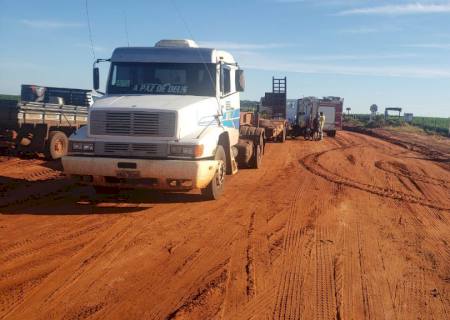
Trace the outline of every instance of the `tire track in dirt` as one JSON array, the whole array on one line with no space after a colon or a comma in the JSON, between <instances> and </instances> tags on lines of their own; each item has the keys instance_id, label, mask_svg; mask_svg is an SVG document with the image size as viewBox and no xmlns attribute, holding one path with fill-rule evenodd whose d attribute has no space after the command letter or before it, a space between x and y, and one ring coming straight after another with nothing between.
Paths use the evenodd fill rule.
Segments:
<instances>
[{"instance_id":1,"label":"tire track in dirt","mask_svg":"<svg viewBox=\"0 0 450 320\"><path fill-rule=\"evenodd\" d=\"M106 248L114 242L118 242L121 238L132 226L131 222L122 226L116 222L127 218L118 218L113 226L106 230L92 242L81 249L62 264L58 265L39 279L40 281L30 288L26 292L22 292L22 299L13 305L4 313L0 317L5 318L14 311L21 305L31 298L36 299L36 296L41 296L37 299L43 303L48 302L59 292L77 281L83 272L97 259L102 255ZM42 286L44 282L48 284L44 290L38 290L38 285ZM62 278L66 280L58 283L52 281L52 279ZM22 310L27 314L28 312L35 313L26 308ZM110 235L112 229L118 229ZM70 274L70 277L65 277L64 274ZM21 316L26 318L29 316Z\"/></svg>"},{"instance_id":2,"label":"tire track in dirt","mask_svg":"<svg viewBox=\"0 0 450 320\"><path fill-rule=\"evenodd\" d=\"M89 318L93 316L97 313L104 309L106 305L103 303L97 303L97 304L85 306L77 310L71 311L70 311L61 319L66 320L81 320Z\"/></svg>"},{"instance_id":3,"label":"tire track in dirt","mask_svg":"<svg viewBox=\"0 0 450 320\"><path fill-rule=\"evenodd\" d=\"M254 250L250 241L251 237L252 238L255 227L255 216L256 212L253 212L250 219L249 227L247 236L249 240L247 247L247 262L245 268L247 276L247 294L251 299L255 294L255 275L254 254Z\"/></svg>"},{"instance_id":4,"label":"tire track in dirt","mask_svg":"<svg viewBox=\"0 0 450 320\"><path fill-rule=\"evenodd\" d=\"M70 227L66 225L66 229L63 231L55 231L49 234L48 230L42 231L41 232L39 228L37 231L29 231L30 224L26 225L25 229L29 232L26 238L13 242L7 245L3 245L0 249L1 254L9 253L18 249L22 249L26 245L34 243L39 240L51 237L62 237L71 236L71 232L74 226L82 229L88 225L93 221L95 225L99 223L95 217L85 216L87 217L77 218L76 221L72 221L72 225ZM76 234L83 231L82 230L78 230L73 232Z\"/></svg>"},{"instance_id":5,"label":"tire track in dirt","mask_svg":"<svg viewBox=\"0 0 450 320\"><path fill-rule=\"evenodd\" d=\"M449 154L436 150L431 146L416 142L410 141L406 141L383 133L368 129L355 127L346 127L345 130L362 134L377 138L408 150L416 152L423 155L428 159L440 163L450 163L450 159Z\"/></svg>"},{"instance_id":6,"label":"tire track in dirt","mask_svg":"<svg viewBox=\"0 0 450 320\"><path fill-rule=\"evenodd\" d=\"M302 294L302 289L305 278L305 274L304 270L308 264L310 259L312 249L313 229L313 225L302 226L297 224L298 208L298 203L301 197L304 193L304 185L297 190L292 201L285 229L285 232L282 257L281 272L278 282L278 287L275 299L275 306L273 312L273 319L298 319L300 312L299 308Z\"/></svg>"},{"instance_id":7,"label":"tire track in dirt","mask_svg":"<svg viewBox=\"0 0 450 320\"><path fill-rule=\"evenodd\" d=\"M429 176L412 172L404 165L400 163L389 161L391 162L381 160L375 162L375 166L379 169L386 172L396 175L400 175L412 180L410 182L420 181L425 183L434 185L448 189L450 189L450 181L442 179L430 177Z\"/></svg>"},{"instance_id":8,"label":"tire track in dirt","mask_svg":"<svg viewBox=\"0 0 450 320\"><path fill-rule=\"evenodd\" d=\"M373 318L371 307L372 304L370 300L370 296L368 290L368 282L366 274L366 268L365 263L366 259L365 259L362 247L362 241L361 228L358 222L356 231L357 237L358 261L359 262L360 278L361 289L363 305L363 310L364 318L369 319Z\"/></svg>"},{"instance_id":9,"label":"tire track in dirt","mask_svg":"<svg viewBox=\"0 0 450 320\"><path fill-rule=\"evenodd\" d=\"M326 228L317 228L315 235L315 243L314 247L315 255L315 287L314 285L316 300L316 319L331 319L337 315L340 317L336 304L336 291L334 279L335 277L335 273L331 247L334 242L330 237Z\"/></svg>"},{"instance_id":10,"label":"tire track in dirt","mask_svg":"<svg viewBox=\"0 0 450 320\"><path fill-rule=\"evenodd\" d=\"M38 273L31 275L24 280L19 284L12 284L4 287L0 289L0 319L7 319L6 317L11 309L20 304L24 302L26 298L27 292L31 291L39 286L54 270L46 270L46 271Z\"/></svg>"},{"instance_id":11,"label":"tire track in dirt","mask_svg":"<svg viewBox=\"0 0 450 320\"><path fill-rule=\"evenodd\" d=\"M49 241L42 243L38 246L30 248L30 245L37 241L35 240L27 239L20 243L29 245L23 250L16 252L15 251L8 253L7 252L12 250L3 250L0 252L4 255L0 262L4 264L12 262L17 259L32 255L43 250L45 248L58 247L64 242L71 241L84 235L88 235L93 232L107 227L113 223L109 221L102 221L102 222L89 225L78 230L74 232L70 232L65 234L53 235L55 234L44 233L37 236L37 239L44 239ZM13 247L14 249L23 247L23 245Z\"/></svg>"},{"instance_id":12,"label":"tire track in dirt","mask_svg":"<svg viewBox=\"0 0 450 320\"><path fill-rule=\"evenodd\" d=\"M74 254L83 248L89 241L85 241L74 245L72 243L67 247L58 248L50 254L36 260L28 261L24 263L20 264L15 264L15 267L5 269L0 271L0 282L6 280L6 279L10 280L15 277L28 273L33 272L35 269L44 268L46 267L54 261L61 258L68 257Z\"/></svg>"},{"instance_id":13,"label":"tire track in dirt","mask_svg":"<svg viewBox=\"0 0 450 320\"><path fill-rule=\"evenodd\" d=\"M193 294L186 299L181 306L176 309L165 318L166 320L183 319L190 319L196 311L201 313L198 309L207 305L207 301L212 298L217 298L213 296L223 296L226 290L226 285L229 275L227 266L230 260L228 259L219 266L223 268L218 276L207 282L207 284L199 289ZM221 312L222 304L220 304L216 309L211 312L212 318L214 318Z\"/></svg>"},{"instance_id":14,"label":"tire track in dirt","mask_svg":"<svg viewBox=\"0 0 450 320\"><path fill-rule=\"evenodd\" d=\"M414 314L419 319L448 319L450 315L448 300L445 300L446 292L445 287L430 285L427 281L432 275L428 275L422 274L417 274L411 279L402 279L395 284L394 295L395 303L400 314Z\"/></svg>"},{"instance_id":15,"label":"tire track in dirt","mask_svg":"<svg viewBox=\"0 0 450 320\"><path fill-rule=\"evenodd\" d=\"M320 157L327 153L342 150L342 148L338 148L311 154L300 160L300 164L306 169L315 175L319 176L330 182L340 184L374 194L383 197L417 204L444 211L450 211L450 207L446 207L445 205L434 202L430 202L428 199L409 194L387 187L383 188L378 186L359 182L343 176L333 173L321 165L319 162Z\"/></svg>"}]
</instances>

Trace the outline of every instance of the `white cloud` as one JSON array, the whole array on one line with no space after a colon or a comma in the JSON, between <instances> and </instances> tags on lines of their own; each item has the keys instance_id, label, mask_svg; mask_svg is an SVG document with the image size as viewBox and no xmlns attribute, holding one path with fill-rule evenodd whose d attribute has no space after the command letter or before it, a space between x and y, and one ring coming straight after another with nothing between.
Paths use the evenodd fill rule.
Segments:
<instances>
[{"instance_id":1,"label":"white cloud","mask_svg":"<svg viewBox=\"0 0 450 320\"><path fill-rule=\"evenodd\" d=\"M242 43L223 41L199 41L198 44L202 47L207 47L220 49L235 50L254 50L267 49L280 48L291 47L295 44L275 43L267 43L263 44L249 43Z\"/></svg>"},{"instance_id":2,"label":"white cloud","mask_svg":"<svg viewBox=\"0 0 450 320\"><path fill-rule=\"evenodd\" d=\"M327 55L302 56L297 56L296 59L302 61L344 61L349 60L347 61L352 61L359 60L357 61L370 60L381 60L398 59L413 58L419 55L412 53L402 53L400 54L364 54L360 55L354 54Z\"/></svg>"},{"instance_id":3,"label":"white cloud","mask_svg":"<svg viewBox=\"0 0 450 320\"><path fill-rule=\"evenodd\" d=\"M450 78L450 69L446 70L442 69L407 67L365 67L343 66L304 64L268 64L260 65L250 64L245 66L251 69L257 69L271 71L296 72L300 73L321 74L349 75L358 76L371 76L394 77L417 78Z\"/></svg>"},{"instance_id":4,"label":"white cloud","mask_svg":"<svg viewBox=\"0 0 450 320\"><path fill-rule=\"evenodd\" d=\"M352 75L353 76L364 76L375 77L373 76L390 77L419 78L450 78L450 69L426 67L404 66L398 66L394 65L388 66L356 66L352 64L345 65L341 64L317 63L303 61L297 62L282 62L282 59L276 59L258 54L248 55L239 56L240 64L245 68L269 71L282 72L292 72L312 74Z\"/></svg>"},{"instance_id":5,"label":"white cloud","mask_svg":"<svg viewBox=\"0 0 450 320\"><path fill-rule=\"evenodd\" d=\"M275 0L275 2L282 3L294 3L309 2L306 0Z\"/></svg>"},{"instance_id":6,"label":"white cloud","mask_svg":"<svg viewBox=\"0 0 450 320\"><path fill-rule=\"evenodd\" d=\"M409 3L411 4L406 4L388 5L371 7L357 8L345 10L338 12L337 15L345 16L346 15L397 15L420 14L445 13L450 13L450 3L435 4L429 3Z\"/></svg>"},{"instance_id":7,"label":"white cloud","mask_svg":"<svg viewBox=\"0 0 450 320\"><path fill-rule=\"evenodd\" d=\"M73 28L82 27L83 25L82 23L72 22L55 21L51 20L35 20L23 19L19 21L24 25L33 28L51 29L66 28Z\"/></svg>"},{"instance_id":8,"label":"white cloud","mask_svg":"<svg viewBox=\"0 0 450 320\"><path fill-rule=\"evenodd\" d=\"M411 44L405 45L402 47L415 48L423 48L442 49L450 49L450 43L422 43L420 44Z\"/></svg>"},{"instance_id":9,"label":"white cloud","mask_svg":"<svg viewBox=\"0 0 450 320\"><path fill-rule=\"evenodd\" d=\"M376 33L389 32L398 31L402 30L398 27L390 26L381 26L379 27L356 27L347 29L343 29L339 30L339 33L346 34L356 34L354 35L361 34L369 34Z\"/></svg>"}]
</instances>

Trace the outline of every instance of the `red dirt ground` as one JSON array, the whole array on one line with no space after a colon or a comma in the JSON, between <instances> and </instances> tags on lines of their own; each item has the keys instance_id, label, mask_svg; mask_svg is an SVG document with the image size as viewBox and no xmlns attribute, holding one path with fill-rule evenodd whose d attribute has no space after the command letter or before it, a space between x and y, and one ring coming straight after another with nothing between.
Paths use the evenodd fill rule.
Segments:
<instances>
[{"instance_id":1,"label":"red dirt ground","mask_svg":"<svg viewBox=\"0 0 450 320\"><path fill-rule=\"evenodd\" d=\"M81 187L60 175L57 164L42 161L0 158L0 319L423 319L450 319L450 172L447 165L450 158L450 149L439 148L439 158L435 157L432 140L418 148L407 148L412 144L422 143L413 137L397 136L386 131L387 141L352 132L339 132L336 138L317 142L299 140L269 145L260 170L242 170L235 176L228 178L225 195L218 201L204 202L198 193L180 194L162 194L138 191L112 196L95 196L89 187Z\"/></svg>"}]
</instances>

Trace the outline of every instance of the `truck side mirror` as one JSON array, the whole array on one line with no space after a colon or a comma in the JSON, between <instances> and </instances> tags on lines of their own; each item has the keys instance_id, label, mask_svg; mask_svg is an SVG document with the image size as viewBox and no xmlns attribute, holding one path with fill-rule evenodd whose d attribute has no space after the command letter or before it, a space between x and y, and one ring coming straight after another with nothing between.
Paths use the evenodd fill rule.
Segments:
<instances>
[{"instance_id":1,"label":"truck side mirror","mask_svg":"<svg viewBox=\"0 0 450 320\"><path fill-rule=\"evenodd\" d=\"M238 69L237 71L236 69L235 79L235 83L236 91L241 92L243 92L245 89L245 83L244 70Z\"/></svg>"},{"instance_id":2,"label":"truck side mirror","mask_svg":"<svg viewBox=\"0 0 450 320\"><path fill-rule=\"evenodd\" d=\"M94 90L98 90L99 88L99 69L98 67L94 67L93 70L93 86Z\"/></svg>"}]
</instances>

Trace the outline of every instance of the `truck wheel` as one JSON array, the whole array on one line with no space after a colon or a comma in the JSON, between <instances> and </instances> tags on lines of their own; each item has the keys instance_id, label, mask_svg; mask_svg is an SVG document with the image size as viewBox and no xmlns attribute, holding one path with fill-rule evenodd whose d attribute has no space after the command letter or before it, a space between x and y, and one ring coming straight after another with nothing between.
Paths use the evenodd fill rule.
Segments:
<instances>
[{"instance_id":1,"label":"truck wheel","mask_svg":"<svg viewBox=\"0 0 450 320\"><path fill-rule=\"evenodd\" d=\"M257 169L260 168L262 161L262 154L263 152L261 144L257 144L254 149L254 155L251 164L251 168Z\"/></svg>"},{"instance_id":2,"label":"truck wheel","mask_svg":"<svg viewBox=\"0 0 450 320\"><path fill-rule=\"evenodd\" d=\"M93 186L94 190L95 190L96 194L116 194L118 192L118 188L114 187L102 186Z\"/></svg>"},{"instance_id":3,"label":"truck wheel","mask_svg":"<svg viewBox=\"0 0 450 320\"><path fill-rule=\"evenodd\" d=\"M220 197L224 190L225 179L226 171L226 156L223 148L220 144L216 151L215 160L219 160L219 166L212 180L207 187L201 190L202 194L206 200L216 200Z\"/></svg>"},{"instance_id":4,"label":"truck wheel","mask_svg":"<svg viewBox=\"0 0 450 320\"><path fill-rule=\"evenodd\" d=\"M282 132L277 139L278 142L283 143L285 142L286 138L286 129L284 128Z\"/></svg>"},{"instance_id":5,"label":"truck wheel","mask_svg":"<svg viewBox=\"0 0 450 320\"><path fill-rule=\"evenodd\" d=\"M54 160L66 155L68 150L68 145L69 143L66 134L60 131L53 131L49 133L49 137L47 143L47 147L46 156L49 158Z\"/></svg>"}]
</instances>

